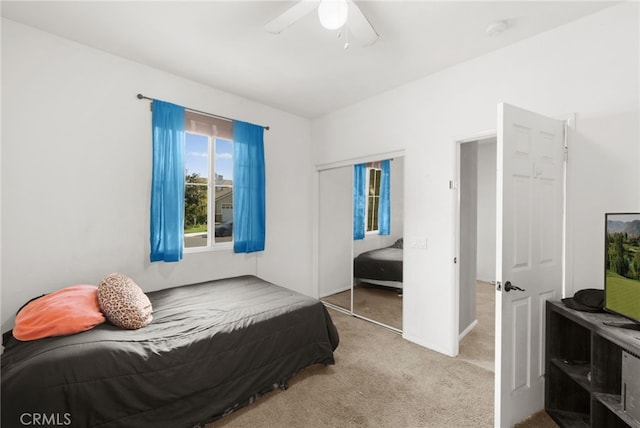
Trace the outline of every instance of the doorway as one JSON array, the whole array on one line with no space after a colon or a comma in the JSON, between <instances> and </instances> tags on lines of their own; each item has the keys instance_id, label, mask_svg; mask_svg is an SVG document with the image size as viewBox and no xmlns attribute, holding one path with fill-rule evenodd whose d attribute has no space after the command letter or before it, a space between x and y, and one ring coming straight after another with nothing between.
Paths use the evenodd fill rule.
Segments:
<instances>
[{"instance_id":1,"label":"doorway","mask_svg":"<svg viewBox=\"0 0 640 428\"><path fill-rule=\"evenodd\" d=\"M471 140L458 142L458 175L459 207L458 220L459 238L459 335L459 357L493 372L495 361L495 298L494 294L496 259L496 158L497 139L495 135L488 135Z\"/></svg>"},{"instance_id":2,"label":"doorway","mask_svg":"<svg viewBox=\"0 0 640 428\"><path fill-rule=\"evenodd\" d=\"M566 167L567 151L574 134L574 117L565 120L551 118L502 102L498 107L498 132L456 142L458 167L456 184L462 187L465 174L471 171L471 188L477 191L478 179L472 170L479 165L471 148L471 167L463 164L467 144L496 136L495 261L495 288L492 292L495 299L494 362L495 426L510 426L543 408L545 325L545 301L563 296L566 195ZM474 324L465 318L467 309L460 305L471 295L464 290L472 283L468 278L477 277L477 264L468 262L470 251L468 242L475 237L476 257L478 248L478 230L467 231L467 236L462 236L467 225L478 228L477 218L479 196L467 197L461 189L456 194L457 209L456 248L460 260L456 267L456 319L460 332L473 335ZM460 340L454 343L459 354ZM467 202L471 208L464 208L463 200Z\"/></svg>"}]
</instances>

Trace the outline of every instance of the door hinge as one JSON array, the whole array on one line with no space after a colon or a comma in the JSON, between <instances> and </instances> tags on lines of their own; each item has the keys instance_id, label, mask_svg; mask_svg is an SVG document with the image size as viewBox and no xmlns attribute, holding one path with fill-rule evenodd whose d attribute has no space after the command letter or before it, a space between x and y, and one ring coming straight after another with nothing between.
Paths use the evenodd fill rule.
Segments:
<instances>
[{"instance_id":1,"label":"door hinge","mask_svg":"<svg viewBox=\"0 0 640 428\"><path fill-rule=\"evenodd\" d=\"M458 188L458 184L457 181L451 180L449 182L449 189L456 189Z\"/></svg>"}]
</instances>

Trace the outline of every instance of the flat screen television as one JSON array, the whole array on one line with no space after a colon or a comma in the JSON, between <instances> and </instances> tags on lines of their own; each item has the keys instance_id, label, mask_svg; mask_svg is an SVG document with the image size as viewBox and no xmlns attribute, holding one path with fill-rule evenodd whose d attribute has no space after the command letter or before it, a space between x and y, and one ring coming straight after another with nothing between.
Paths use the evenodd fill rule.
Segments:
<instances>
[{"instance_id":1,"label":"flat screen television","mask_svg":"<svg viewBox=\"0 0 640 428\"><path fill-rule=\"evenodd\" d=\"M617 326L640 329L640 213L606 213L605 218L605 273L604 284L605 298L604 309L609 312L616 313L634 322L632 323L618 323Z\"/></svg>"}]
</instances>

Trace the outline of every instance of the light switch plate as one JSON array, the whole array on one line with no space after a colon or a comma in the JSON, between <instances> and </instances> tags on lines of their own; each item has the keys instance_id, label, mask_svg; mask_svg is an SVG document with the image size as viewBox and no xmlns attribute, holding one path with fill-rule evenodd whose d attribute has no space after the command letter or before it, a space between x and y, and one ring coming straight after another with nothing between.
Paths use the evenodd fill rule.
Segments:
<instances>
[{"instance_id":1,"label":"light switch plate","mask_svg":"<svg viewBox=\"0 0 640 428\"><path fill-rule=\"evenodd\" d=\"M422 249L426 249L427 247L427 238L425 237L410 237L410 238L406 240L406 245L410 248Z\"/></svg>"}]
</instances>

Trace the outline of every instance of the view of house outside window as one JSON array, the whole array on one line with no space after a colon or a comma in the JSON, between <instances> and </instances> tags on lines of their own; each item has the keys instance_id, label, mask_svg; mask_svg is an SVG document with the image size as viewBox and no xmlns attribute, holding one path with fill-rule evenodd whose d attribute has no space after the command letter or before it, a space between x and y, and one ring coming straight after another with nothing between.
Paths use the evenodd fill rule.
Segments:
<instances>
[{"instance_id":1,"label":"view of house outside window","mask_svg":"<svg viewBox=\"0 0 640 428\"><path fill-rule=\"evenodd\" d=\"M185 136L185 204L184 227L184 248L211 247L218 243L231 242L233 237L233 142L225 139L187 132Z\"/></svg>"}]
</instances>

